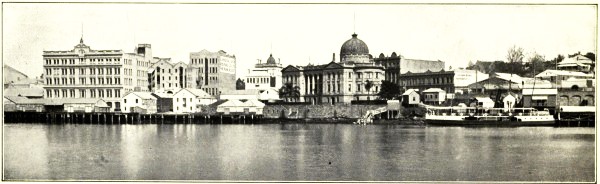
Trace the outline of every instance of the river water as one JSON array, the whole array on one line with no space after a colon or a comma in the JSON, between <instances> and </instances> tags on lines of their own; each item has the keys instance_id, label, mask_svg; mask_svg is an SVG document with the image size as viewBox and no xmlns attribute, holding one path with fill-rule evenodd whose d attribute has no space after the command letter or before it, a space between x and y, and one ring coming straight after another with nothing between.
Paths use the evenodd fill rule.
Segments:
<instances>
[{"instance_id":1,"label":"river water","mask_svg":"<svg viewBox=\"0 0 600 184\"><path fill-rule=\"evenodd\" d=\"M277 181L287 180L300 181L331 180L336 181L359 180L438 181L594 181L595 143L595 130L591 128L526 127L508 128L429 127L398 125L372 125L364 126L341 124L276 124L254 125L192 125L188 124L170 125L80 125L4 124L3 144L4 179L13 180L230 180Z\"/></svg>"}]
</instances>

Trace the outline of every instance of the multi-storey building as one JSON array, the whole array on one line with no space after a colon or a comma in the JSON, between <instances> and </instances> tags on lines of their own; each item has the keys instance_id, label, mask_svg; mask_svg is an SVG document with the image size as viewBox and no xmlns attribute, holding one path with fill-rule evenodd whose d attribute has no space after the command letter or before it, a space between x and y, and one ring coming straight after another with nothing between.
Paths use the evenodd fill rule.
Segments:
<instances>
[{"instance_id":1,"label":"multi-storey building","mask_svg":"<svg viewBox=\"0 0 600 184\"><path fill-rule=\"evenodd\" d=\"M372 100L376 99L382 80L384 80L384 70L383 66L374 62L369 52L368 47L362 40L358 39L356 34L353 34L351 39L347 40L342 46L340 52L340 62L335 62L335 56L330 63L322 65L292 66L288 66L282 70L283 84L289 83L296 87L300 93L300 98L293 97L287 97L283 100L290 101L312 102L314 104L328 103L330 104L341 103L349 103L353 100ZM373 84L371 88L367 90L367 83Z\"/></svg>"},{"instance_id":2,"label":"multi-storey building","mask_svg":"<svg viewBox=\"0 0 600 184\"><path fill-rule=\"evenodd\" d=\"M282 85L282 72L281 74L282 67L280 63L276 61L272 54L268 58L266 63L261 63L259 59L259 63L255 65L255 68L249 70L249 74L245 77L245 89L251 89L266 90L270 89L279 90Z\"/></svg>"},{"instance_id":3,"label":"multi-storey building","mask_svg":"<svg viewBox=\"0 0 600 184\"><path fill-rule=\"evenodd\" d=\"M43 51L45 86L44 84L45 98L101 98L105 100L111 111L121 111L121 104L120 99L125 93L133 91L147 91L147 70L152 60L152 56L150 44L139 44L135 49L134 53L125 53L121 50L94 50L84 44L83 39L72 50L60 51Z\"/></svg>"},{"instance_id":4,"label":"multi-storey building","mask_svg":"<svg viewBox=\"0 0 600 184\"><path fill-rule=\"evenodd\" d=\"M190 60L187 72L187 84L188 88L202 89L210 95L217 96L224 91L231 91L235 90L236 84L236 60L235 55L229 55L224 51L212 52L205 50L201 50L203 51L190 53Z\"/></svg>"},{"instance_id":5,"label":"multi-storey building","mask_svg":"<svg viewBox=\"0 0 600 184\"><path fill-rule=\"evenodd\" d=\"M409 72L404 74L399 74L399 85L406 89L419 89L419 91L423 91L427 89L434 88L439 88L443 90L447 93L453 93L457 92L462 93L468 91L468 86L471 84L488 79L490 75L479 72L475 70L471 70L457 69L459 70L447 71L442 70L437 72L427 71L419 73L413 73Z\"/></svg>"},{"instance_id":6,"label":"multi-storey building","mask_svg":"<svg viewBox=\"0 0 600 184\"><path fill-rule=\"evenodd\" d=\"M170 94L173 94L183 88L186 88L187 84L187 77L186 73L187 69L187 64L180 62L176 63L172 63L170 58L157 58L158 61L152 64L147 73L148 75L148 90L155 92L162 92Z\"/></svg>"},{"instance_id":7,"label":"multi-storey building","mask_svg":"<svg viewBox=\"0 0 600 184\"><path fill-rule=\"evenodd\" d=\"M385 80L392 82L399 85L399 75L409 73L422 73L428 71L437 72L443 70L445 63L442 61L433 61L427 60L407 59L401 55L397 55L394 51L388 58L382 52L378 58L374 58L375 63L380 64L385 67Z\"/></svg>"}]
</instances>

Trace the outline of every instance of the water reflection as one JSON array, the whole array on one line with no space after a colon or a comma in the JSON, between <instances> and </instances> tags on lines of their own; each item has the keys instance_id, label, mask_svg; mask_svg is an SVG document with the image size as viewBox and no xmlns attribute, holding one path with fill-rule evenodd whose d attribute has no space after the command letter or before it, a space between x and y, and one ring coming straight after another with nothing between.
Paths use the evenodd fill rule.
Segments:
<instances>
[{"instance_id":1,"label":"water reflection","mask_svg":"<svg viewBox=\"0 0 600 184\"><path fill-rule=\"evenodd\" d=\"M4 170L6 179L43 179L178 180L404 180L413 181L430 180L441 181L468 180L491 181L594 181L594 128L562 128L542 127L496 128L428 127L390 125L361 126L334 124L291 124L245 125L53 125L8 124L4 128Z\"/></svg>"}]
</instances>

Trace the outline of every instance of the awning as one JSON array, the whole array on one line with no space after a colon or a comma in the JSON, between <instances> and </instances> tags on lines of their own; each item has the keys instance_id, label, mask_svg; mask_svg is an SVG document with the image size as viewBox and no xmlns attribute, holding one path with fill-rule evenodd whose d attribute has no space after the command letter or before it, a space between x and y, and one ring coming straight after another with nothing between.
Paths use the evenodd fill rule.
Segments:
<instances>
[{"instance_id":1,"label":"awning","mask_svg":"<svg viewBox=\"0 0 600 184\"><path fill-rule=\"evenodd\" d=\"M532 96L532 100L547 100L548 98L548 96Z\"/></svg>"}]
</instances>

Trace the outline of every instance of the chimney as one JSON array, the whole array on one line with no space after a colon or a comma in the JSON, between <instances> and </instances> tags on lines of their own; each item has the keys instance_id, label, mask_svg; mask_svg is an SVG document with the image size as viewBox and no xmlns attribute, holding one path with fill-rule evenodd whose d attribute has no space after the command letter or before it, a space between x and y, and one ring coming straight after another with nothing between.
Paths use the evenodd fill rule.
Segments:
<instances>
[{"instance_id":1,"label":"chimney","mask_svg":"<svg viewBox=\"0 0 600 184\"><path fill-rule=\"evenodd\" d=\"M333 58L332 56L332 62L335 62L335 53L332 54Z\"/></svg>"}]
</instances>

